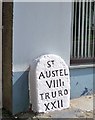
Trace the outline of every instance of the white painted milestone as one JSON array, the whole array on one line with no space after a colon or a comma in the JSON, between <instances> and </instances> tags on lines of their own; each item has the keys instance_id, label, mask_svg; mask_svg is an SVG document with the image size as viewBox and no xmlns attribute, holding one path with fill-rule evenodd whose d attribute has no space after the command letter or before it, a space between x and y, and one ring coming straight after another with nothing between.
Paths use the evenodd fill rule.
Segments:
<instances>
[{"instance_id":1,"label":"white painted milestone","mask_svg":"<svg viewBox=\"0 0 95 120\"><path fill-rule=\"evenodd\" d=\"M30 82L31 90L31 102L33 111L38 112L44 112L44 113L52 111L65 109L69 107L70 105L70 82L69 71L68 67L63 59L59 56L52 54L46 54L48 55L44 55L35 60L36 62L34 63L36 63L34 68L36 69L32 71L31 70L31 74L32 78Z\"/></svg>"}]
</instances>

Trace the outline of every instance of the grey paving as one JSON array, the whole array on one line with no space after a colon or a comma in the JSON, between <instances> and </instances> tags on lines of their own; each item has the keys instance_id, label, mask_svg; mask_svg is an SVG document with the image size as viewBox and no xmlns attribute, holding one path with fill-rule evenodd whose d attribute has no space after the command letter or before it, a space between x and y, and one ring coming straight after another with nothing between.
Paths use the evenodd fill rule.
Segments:
<instances>
[{"instance_id":1,"label":"grey paving","mask_svg":"<svg viewBox=\"0 0 95 120\"><path fill-rule=\"evenodd\" d=\"M89 95L91 96L86 96L71 100L70 108L68 109L63 110L59 111L55 111L47 114L44 114L36 116L36 118L93 118L93 95Z\"/></svg>"}]
</instances>

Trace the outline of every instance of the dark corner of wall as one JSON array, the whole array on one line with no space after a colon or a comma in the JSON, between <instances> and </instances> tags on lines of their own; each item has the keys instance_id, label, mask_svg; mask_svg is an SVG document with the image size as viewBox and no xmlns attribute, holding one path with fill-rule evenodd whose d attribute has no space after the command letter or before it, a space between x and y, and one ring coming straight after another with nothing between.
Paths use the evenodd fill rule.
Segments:
<instances>
[{"instance_id":1,"label":"dark corner of wall","mask_svg":"<svg viewBox=\"0 0 95 120\"><path fill-rule=\"evenodd\" d=\"M2 91L3 97L2 95L3 99L3 107L11 112L12 112L12 43L13 35L12 37L13 31L13 2L2 2L2 23L3 27L2 34L2 62L3 60L2 65L2 86L3 86Z\"/></svg>"}]
</instances>

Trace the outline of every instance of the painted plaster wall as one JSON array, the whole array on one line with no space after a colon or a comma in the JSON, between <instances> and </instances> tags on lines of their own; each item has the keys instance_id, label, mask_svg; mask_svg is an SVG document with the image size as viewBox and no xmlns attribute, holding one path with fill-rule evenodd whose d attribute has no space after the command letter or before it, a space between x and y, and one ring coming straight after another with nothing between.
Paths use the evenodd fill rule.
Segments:
<instances>
[{"instance_id":1,"label":"painted plaster wall","mask_svg":"<svg viewBox=\"0 0 95 120\"><path fill-rule=\"evenodd\" d=\"M64 59L68 66L69 66L70 58L70 50L71 30L71 7L72 7L70 2L56 3L46 3L42 2L36 3L30 2L25 2L19 3L21 2L16 3L15 1L13 11L14 11L13 16L13 64L13 114L23 111L27 110L29 101L28 92L27 90L29 89L28 84L28 72L26 72L26 69L30 66L28 65L32 65L33 60L40 56L41 55L49 53L54 54L56 54L60 56Z\"/></svg>"},{"instance_id":2,"label":"painted plaster wall","mask_svg":"<svg viewBox=\"0 0 95 120\"><path fill-rule=\"evenodd\" d=\"M2 108L2 4L0 0L0 108Z\"/></svg>"},{"instance_id":3,"label":"painted plaster wall","mask_svg":"<svg viewBox=\"0 0 95 120\"><path fill-rule=\"evenodd\" d=\"M71 7L72 7L70 2L65 2L61 3L57 2L46 2L48 3L40 2L29 2L25 2L19 3L21 2L16 3L15 1L14 5L14 9L13 30L13 63L14 65L18 65L31 64L34 59L41 55L49 53L54 54L56 54L62 57L69 66L70 58L70 49L71 31Z\"/></svg>"},{"instance_id":4,"label":"painted plaster wall","mask_svg":"<svg viewBox=\"0 0 95 120\"><path fill-rule=\"evenodd\" d=\"M77 98L83 95L87 95L93 93L93 90L95 93L95 88L92 87L94 87L93 85L95 81L94 79L95 74L94 70L95 72L95 66L94 68L90 67L88 68L82 68L70 69L70 82L71 88L70 93L71 99L76 98ZM22 111L26 111L29 107L29 95L28 88L29 90L28 81L29 83L28 78L28 71L27 70L25 71L14 72L13 75L13 114L15 114Z\"/></svg>"},{"instance_id":5,"label":"painted plaster wall","mask_svg":"<svg viewBox=\"0 0 95 120\"><path fill-rule=\"evenodd\" d=\"M13 98L13 103L12 107L14 108L12 108L13 112L12 110L13 114L15 114L20 112L24 112L28 110L29 106L29 92L28 79L28 75L29 71L27 70L23 72L23 71L13 73L13 88L12 86L13 90L13 96L12 94Z\"/></svg>"},{"instance_id":6,"label":"painted plaster wall","mask_svg":"<svg viewBox=\"0 0 95 120\"><path fill-rule=\"evenodd\" d=\"M84 95L88 95L93 93L94 92L95 93L94 85L95 79L94 78L95 74L94 70L95 72L95 67L88 67L90 68L86 67L84 68L80 68L70 69L70 73L71 83L71 99L80 97Z\"/></svg>"}]
</instances>

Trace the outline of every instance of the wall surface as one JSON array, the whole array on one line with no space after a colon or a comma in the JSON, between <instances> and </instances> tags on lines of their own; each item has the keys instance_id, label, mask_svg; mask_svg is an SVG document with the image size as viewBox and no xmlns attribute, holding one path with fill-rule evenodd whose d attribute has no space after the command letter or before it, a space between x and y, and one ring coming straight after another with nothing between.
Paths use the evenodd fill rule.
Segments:
<instances>
[{"instance_id":1,"label":"wall surface","mask_svg":"<svg viewBox=\"0 0 95 120\"><path fill-rule=\"evenodd\" d=\"M0 0L0 108L2 108L2 4Z\"/></svg>"},{"instance_id":2,"label":"wall surface","mask_svg":"<svg viewBox=\"0 0 95 120\"><path fill-rule=\"evenodd\" d=\"M83 68L70 68L70 84L71 88L70 93L71 99L77 98L82 96L92 94L93 92L95 93L94 83L95 81L95 74L94 70L95 72L95 67L85 67ZM29 107L29 95L28 88L29 90L28 81L28 73L27 69L23 69L26 70L22 72L18 71L20 72L14 72L13 77L13 114L23 111L26 111Z\"/></svg>"},{"instance_id":3,"label":"wall surface","mask_svg":"<svg viewBox=\"0 0 95 120\"><path fill-rule=\"evenodd\" d=\"M72 7L70 2L56 3L55 2L51 3L47 2L48 3L40 2L29 2L21 2L23 3L18 2L14 2L14 6L13 11L14 11L13 24L13 82L13 114L27 110L29 107L29 94L27 90L29 89L28 85L29 79L27 69L28 69L30 65L32 65L34 59L38 58L40 55L47 54L56 54L60 56L64 59L68 66L69 66L70 58L70 49L71 29L71 7Z\"/></svg>"},{"instance_id":4,"label":"wall surface","mask_svg":"<svg viewBox=\"0 0 95 120\"><path fill-rule=\"evenodd\" d=\"M70 73L71 83L71 99L80 97L84 95L88 95L94 93L95 93L94 85L95 79L94 78L95 74L94 70L95 72L95 67L86 67L82 68L76 68L70 69Z\"/></svg>"},{"instance_id":5,"label":"wall surface","mask_svg":"<svg viewBox=\"0 0 95 120\"><path fill-rule=\"evenodd\" d=\"M26 112L24 111L28 110L29 106L29 94L28 79L28 72L30 71L26 70L25 72L20 72L22 71L13 73L13 77L14 75L13 80L13 88L12 86L13 90L13 94L12 97L13 95L12 101L13 99L13 109L12 110L13 114L15 114L19 112Z\"/></svg>"},{"instance_id":6,"label":"wall surface","mask_svg":"<svg viewBox=\"0 0 95 120\"><path fill-rule=\"evenodd\" d=\"M72 7L70 2L65 2L61 3L57 2L46 2L48 3L40 2L34 3L32 2L28 3L24 2L20 3L21 2L16 3L15 1L14 6L14 14L13 31L14 35L13 36L13 63L14 65L31 64L33 60L37 58L39 56L47 53L56 54L62 57L69 66L70 58L70 49L71 31L71 7Z\"/></svg>"}]
</instances>

